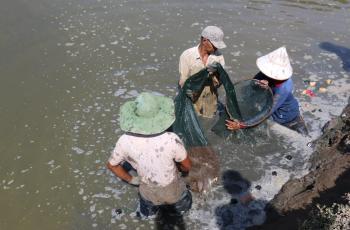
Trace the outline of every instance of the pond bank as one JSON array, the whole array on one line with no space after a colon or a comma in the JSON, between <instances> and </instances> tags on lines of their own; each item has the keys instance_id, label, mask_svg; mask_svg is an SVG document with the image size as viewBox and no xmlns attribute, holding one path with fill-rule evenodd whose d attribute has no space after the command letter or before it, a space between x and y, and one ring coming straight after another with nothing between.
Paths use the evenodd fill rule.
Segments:
<instances>
[{"instance_id":1,"label":"pond bank","mask_svg":"<svg viewBox=\"0 0 350 230\"><path fill-rule=\"evenodd\" d=\"M316 204L325 205L329 206L334 203L341 203L345 201L341 197L346 193L350 191L350 104L348 104L339 117L333 119L326 124L323 129L323 134L316 140L311 143L314 147L315 151L311 160L311 164L310 173L301 178L289 180L280 191L268 205L266 209L267 213L267 221L263 225L250 228L254 229L299 229L302 224L309 216L312 209L316 207Z\"/></svg>"}]
</instances>

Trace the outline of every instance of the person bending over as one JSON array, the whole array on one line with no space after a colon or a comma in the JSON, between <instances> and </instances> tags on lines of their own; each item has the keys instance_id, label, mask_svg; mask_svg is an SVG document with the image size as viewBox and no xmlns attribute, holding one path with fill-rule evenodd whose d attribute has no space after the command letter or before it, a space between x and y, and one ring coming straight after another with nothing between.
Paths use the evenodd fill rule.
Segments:
<instances>
[{"instance_id":1,"label":"person bending over","mask_svg":"<svg viewBox=\"0 0 350 230\"><path fill-rule=\"evenodd\" d=\"M154 216L163 205L173 205L175 212L181 214L191 208L192 198L190 191L187 189L183 180L179 175L178 166L183 172L188 172L191 167L191 162L183 144L180 138L174 133L165 131L175 122L174 105L173 100L169 98L148 93L142 93L133 101L126 102L120 109L120 125L122 130L126 132L118 140L107 164L107 168L111 170L116 176L133 185L139 186L140 210L141 216L147 217ZM128 162L137 172L138 176L132 176L122 166L123 162Z\"/></svg>"},{"instance_id":2,"label":"person bending over","mask_svg":"<svg viewBox=\"0 0 350 230\"><path fill-rule=\"evenodd\" d=\"M281 47L268 54L257 59L256 64L260 71L254 78L255 79L259 80L261 87L270 87L273 93L273 104L271 112L271 118L276 122L282 125L298 132L304 135L308 134L306 126L299 109L299 104L293 94L293 86L292 75L293 71L290 63L288 54L285 47ZM237 121L227 120L226 125L229 130L236 130L245 127L244 124Z\"/></svg>"}]
</instances>

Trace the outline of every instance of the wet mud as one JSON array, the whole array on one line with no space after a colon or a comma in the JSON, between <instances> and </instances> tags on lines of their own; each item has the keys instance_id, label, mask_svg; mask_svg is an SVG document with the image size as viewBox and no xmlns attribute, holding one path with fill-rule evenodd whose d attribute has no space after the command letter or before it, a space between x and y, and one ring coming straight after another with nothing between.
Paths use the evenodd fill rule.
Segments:
<instances>
[{"instance_id":1,"label":"wet mud","mask_svg":"<svg viewBox=\"0 0 350 230\"><path fill-rule=\"evenodd\" d=\"M283 186L281 190L266 207L267 215L267 220L264 225L251 228L254 229L281 229L283 225L283 229L299 229L300 227L316 204L327 205L341 202L341 198L345 193L350 191L350 153L349 149L350 145L349 139L350 129L350 104L348 104L339 117L333 119L325 124L323 130L323 134L316 140L311 143L315 149L311 162L310 173L301 178L290 180Z\"/></svg>"}]
</instances>

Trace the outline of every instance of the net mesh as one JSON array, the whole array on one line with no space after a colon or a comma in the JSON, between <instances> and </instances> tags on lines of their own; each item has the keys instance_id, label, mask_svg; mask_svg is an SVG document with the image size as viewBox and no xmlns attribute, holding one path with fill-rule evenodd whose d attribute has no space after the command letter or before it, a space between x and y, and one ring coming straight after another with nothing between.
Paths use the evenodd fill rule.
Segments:
<instances>
[{"instance_id":1,"label":"net mesh","mask_svg":"<svg viewBox=\"0 0 350 230\"><path fill-rule=\"evenodd\" d=\"M219 136L225 137L233 133L233 132L226 129L225 122L226 119L233 119L242 122L249 127L256 126L269 116L273 102L273 96L270 89L261 87L256 80L246 80L233 84L229 76L220 64L217 64L216 69L226 94L225 110L219 112L219 117L212 129ZM186 147L205 146L209 145L208 141L193 106L192 100L194 100L199 96L205 85L209 84L212 80L211 76L206 69L204 69L188 78L179 92L175 99L175 107L176 119L173 125L173 131L178 134L183 141ZM239 133L246 132L241 130Z\"/></svg>"},{"instance_id":2,"label":"net mesh","mask_svg":"<svg viewBox=\"0 0 350 230\"><path fill-rule=\"evenodd\" d=\"M225 106L220 106L216 116L212 121L216 124L212 127L206 126L206 122L198 118L194 108L193 103L200 95L205 85L211 84L211 77L207 70L204 69L190 77L179 91L175 99L175 107L176 119L172 127L173 131L180 136L185 145L192 163L192 168L185 179L192 191L197 192L204 193L211 190L211 186L218 182L220 169L219 160L219 156L209 142L205 133L212 135L210 129L215 136L236 143L243 143L240 141L254 142L259 135L259 129L265 129L261 125L253 129L241 129L234 132L227 130L225 123L225 119L235 119L245 123L248 126L255 126L262 122L270 113L273 101L271 90L260 87L256 80L252 80L242 81L234 85L225 71L219 63L216 69L226 94L226 101Z\"/></svg>"}]
</instances>

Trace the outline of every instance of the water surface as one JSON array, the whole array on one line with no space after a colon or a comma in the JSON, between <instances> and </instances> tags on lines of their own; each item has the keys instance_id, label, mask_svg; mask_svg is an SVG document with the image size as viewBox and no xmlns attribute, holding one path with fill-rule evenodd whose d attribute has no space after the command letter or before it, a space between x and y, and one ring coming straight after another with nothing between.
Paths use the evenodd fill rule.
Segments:
<instances>
[{"instance_id":1,"label":"water surface","mask_svg":"<svg viewBox=\"0 0 350 230\"><path fill-rule=\"evenodd\" d=\"M172 97L176 95L178 76L178 58L182 51L197 44L201 30L207 25L218 25L224 30L227 48L223 50L228 71L233 81L249 78L257 72L255 62L256 58L284 45L288 48L294 70L295 94L300 102L310 129L315 137L326 120L340 113L349 96L349 79L348 56L344 55L349 50L350 24L350 5L348 1L284 1L244 0L215 2L207 1L124 1L96 0L81 1L14 0L2 2L0 9L0 74L1 78L0 93L1 156L0 171L0 229L157 229L157 224L147 221L140 221L133 216L137 205L137 190L120 181L105 169L105 164L116 141L122 133L118 124L118 113L120 105L143 91L154 91ZM263 219L262 207L289 177L305 173L309 152L305 152L303 142L292 134L272 127L269 135L261 131L255 141L219 140L209 134L222 162L222 173L233 171L239 173L246 186L257 198L258 202L252 202L247 206L230 204L232 197L222 184L204 199L195 195L193 209L183 218L188 229L218 229L220 224L228 225L235 229L244 228ZM306 86L303 79L311 79L322 83L327 79L333 80L326 93L317 93L316 97L310 98L302 94ZM231 210L235 216L233 223L223 223L221 210ZM122 208L123 214L116 217L114 208ZM290 160L286 159L287 154L294 157Z\"/></svg>"}]
</instances>

